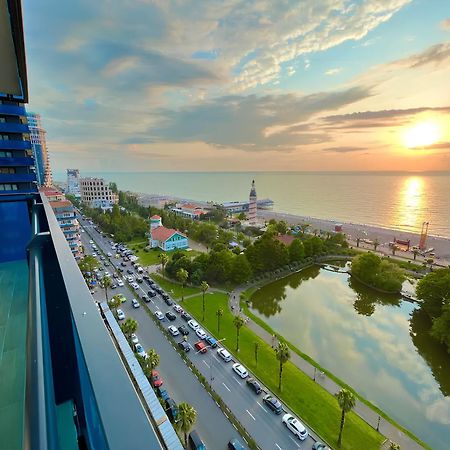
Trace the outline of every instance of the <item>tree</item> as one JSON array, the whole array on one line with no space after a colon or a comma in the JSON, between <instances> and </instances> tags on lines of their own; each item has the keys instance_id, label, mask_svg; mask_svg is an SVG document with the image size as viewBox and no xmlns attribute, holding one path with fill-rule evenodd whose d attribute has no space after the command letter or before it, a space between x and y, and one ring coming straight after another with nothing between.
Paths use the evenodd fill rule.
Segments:
<instances>
[{"instance_id":1,"label":"tree","mask_svg":"<svg viewBox=\"0 0 450 450\"><path fill-rule=\"evenodd\" d=\"M220 334L220 320L223 315L223 309L219 308L216 312L217 320L217 326L218 334Z\"/></svg>"},{"instance_id":2,"label":"tree","mask_svg":"<svg viewBox=\"0 0 450 450\"><path fill-rule=\"evenodd\" d=\"M258 342L255 342L254 345L255 364L256 368L257 366L258 361L258 357L259 343Z\"/></svg>"},{"instance_id":3,"label":"tree","mask_svg":"<svg viewBox=\"0 0 450 450\"><path fill-rule=\"evenodd\" d=\"M196 421L197 417L197 412L192 406L185 402L183 402L178 405L178 417L177 426L184 434L185 447L187 448L187 436L190 430Z\"/></svg>"},{"instance_id":4,"label":"tree","mask_svg":"<svg viewBox=\"0 0 450 450\"><path fill-rule=\"evenodd\" d=\"M305 234L305 233L310 226L310 224L304 223L299 225L299 226L303 237Z\"/></svg>"},{"instance_id":5,"label":"tree","mask_svg":"<svg viewBox=\"0 0 450 450\"><path fill-rule=\"evenodd\" d=\"M342 412L340 424L340 428L338 440L338 447L340 448L342 444L342 435L345 422L345 415L349 412L355 407L356 401L354 394L349 390L343 388L337 393L335 395Z\"/></svg>"},{"instance_id":6,"label":"tree","mask_svg":"<svg viewBox=\"0 0 450 450\"><path fill-rule=\"evenodd\" d=\"M169 257L164 253L160 253L158 256L158 257L160 261L162 270L163 278L165 277L165 266L169 260Z\"/></svg>"},{"instance_id":7,"label":"tree","mask_svg":"<svg viewBox=\"0 0 450 450\"><path fill-rule=\"evenodd\" d=\"M112 297L108 302L109 307L114 310L118 308L122 302L121 300L121 296L120 294Z\"/></svg>"},{"instance_id":8,"label":"tree","mask_svg":"<svg viewBox=\"0 0 450 450\"><path fill-rule=\"evenodd\" d=\"M124 334L129 337L132 333L135 333L138 328L138 322L132 318L128 317L121 326L121 328Z\"/></svg>"},{"instance_id":9,"label":"tree","mask_svg":"<svg viewBox=\"0 0 450 450\"><path fill-rule=\"evenodd\" d=\"M242 212L236 217L240 220L246 220L246 216L244 212Z\"/></svg>"},{"instance_id":10,"label":"tree","mask_svg":"<svg viewBox=\"0 0 450 450\"><path fill-rule=\"evenodd\" d=\"M238 315L234 317L233 322L233 323L236 328L236 351L239 351L239 336L241 327L243 326L245 322L243 318L239 315Z\"/></svg>"},{"instance_id":11,"label":"tree","mask_svg":"<svg viewBox=\"0 0 450 450\"><path fill-rule=\"evenodd\" d=\"M442 312L440 316L434 319L430 335L432 336L443 344L447 346L447 350L448 350L450 354L450 302L442 306Z\"/></svg>"},{"instance_id":12,"label":"tree","mask_svg":"<svg viewBox=\"0 0 450 450\"><path fill-rule=\"evenodd\" d=\"M108 300L108 287L109 289L112 285L112 281L110 277L108 276L104 276L100 281L100 285L105 291L105 295L107 302Z\"/></svg>"},{"instance_id":13,"label":"tree","mask_svg":"<svg viewBox=\"0 0 450 450\"><path fill-rule=\"evenodd\" d=\"M303 244L299 239L294 239L294 240L289 247L289 254L290 262L292 262L299 261L303 259L305 255L305 252Z\"/></svg>"},{"instance_id":14,"label":"tree","mask_svg":"<svg viewBox=\"0 0 450 450\"><path fill-rule=\"evenodd\" d=\"M284 364L290 359L290 350L288 346L285 342L280 341L275 349L274 348L276 357L279 362L279 387L278 385L279 390L281 390L282 378L282 373Z\"/></svg>"},{"instance_id":15,"label":"tree","mask_svg":"<svg viewBox=\"0 0 450 450\"><path fill-rule=\"evenodd\" d=\"M202 310L203 314L202 317L202 321L206 320L205 319L205 294L207 290L208 290L210 286L209 285L206 281L202 281L200 287L202 291Z\"/></svg>"},{"instance_id":16,"label":"tree","mask_svg":"<svg viewBox=\"0 0 450 450\"><path fill-rule=\"evenodd\" d=\"M147 356L148 365L150 366L151 370L153 370L158 366L160 362L160 358L158 354L155 350L155 349L152 348L147 351L148 358Z\"/></svg>"},{"instance_id":17,"label":"tree","mask_svg":"<svg viewBox=\"0 0 450 450\"><path fill-rule=\"evenodd\" d=\"M250 264L247 258L244 254L239 254L234 257L232 261L231 269L230 273L231 281L237 284L242 284L248 281L251 277L252 273L252 269Z\"/></svg>"},{"instance_id":18,"label":"tree","mask_svg":"<svg viewBox=\"0 0 450 450\"><path fill-rule=\"evenodd\" d=\"M419 281L416 290L417 298L422 301L422 309L433 319L441 316L444 305L450 303L450 268L439 269L429 273Z\"/></svg>"},{"instance_id":19,"label":"tree","mask_svg":"<svg viewBox=\"0 0 450 450\"><path fill-rule=\"evenodd\" d=\"M99 263L97 259L94 257L90 255L86 255L79 261L78 265L82 273L86 278L87 273L93 274L91 273L93 273L95 269L99 267Z\"/></svg>"},{"instance_id":20,"label":"tree","mask_svg":"<svg viewBox=\"0 0 450 450\"><path fill-rule=\"evenodd\" d=\"M181 283L182 287L182 302L184 299L184 287L187 280L189 276L188 272L184 269L182 268L177 271L176 276L179 282Z\"/></svg>"}]
</instances>

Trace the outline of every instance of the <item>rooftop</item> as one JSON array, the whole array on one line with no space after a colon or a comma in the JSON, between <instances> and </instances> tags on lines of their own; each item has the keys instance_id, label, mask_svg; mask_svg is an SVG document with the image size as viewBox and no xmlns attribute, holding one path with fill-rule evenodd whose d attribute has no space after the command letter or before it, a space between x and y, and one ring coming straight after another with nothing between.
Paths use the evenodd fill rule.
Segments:
<instances>
[{"instance_id":1,"label":"rooftop","mask_svg":"<svg viewBox=\"0 0 450 450\"><path fill-rule=\"evenodd\" d=\"M292 242L296 239L295 236L284 234L286 235L279 235L274 238L287 246L291 245Z\"/></svg>"},{"instance_id":2,"label":"rooftop","mask_svg":"<svg viewBox=\"0 0 450 450\"><path fill-rule=\"evenodd\" d=\"M186 237L185 235L177 230L173 229L169 229L163 226L161 226L152 230L151 233L152 239L160 241L165 241L175 234L179 234L184 237Z\"/></svg>"}]
</instances>

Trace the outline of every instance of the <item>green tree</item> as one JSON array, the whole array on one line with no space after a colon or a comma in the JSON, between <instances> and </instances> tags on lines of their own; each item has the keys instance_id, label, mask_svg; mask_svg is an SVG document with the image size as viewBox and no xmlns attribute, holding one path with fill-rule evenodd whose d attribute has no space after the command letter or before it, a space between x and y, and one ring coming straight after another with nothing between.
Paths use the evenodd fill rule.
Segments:
<instances>
[{"instance_id":1,"label":"green tree","mask_svg":"<svg viewBox=\"0 0 450 450\"><path fill-rule=\"evenodd\" d=\"M276 357L279 362L279 387L278 385L279 390L281 390L282 380L282 373L284 364L289 360L291 356L290 354L290 350L288 346L285 342L279 341L278 346L274 349Z\"/></svg>"},{"instance_id":2,"label":"green tree","mask_svg":"<svg viewBox=\"0 0 450 450\"><path fill-rule=\"evenodd\" d=\"M108 306L109 304L110 309L115 310L121 305L121 296L119 295L114 295L108 302Z\"/></svg>"},{"instance_id":3,"label":"green tree","mask_svg":"<svg viewBox=\"0 0 450 450\"><path fill-rule=\"evenodd\" d=\"M160 358L158 354L155 350L155 349L152 348L146 351L148 356L146 360L147 360L151 370L153 370L158 366L160 362Z\"/></svg>"},{"instance_id":4,"label":"green tree","mask_svg":"<svg viewBox=\"0 0 450 450\"><path fill-rule=\"evenodd\" d=\"M184 269L182 268L178 270L176 274L177 278L177 280L181 283L182 287L182 302L184 299L184 288L189 275L187 271Z\"/></svg>"},{"instance_id":5,"label":"green tree","mask_svg":"<svg viewBox=\"0 0 450 450\"><path fill-rule=\"evenodd\" d=\"M444 305L448 304L450 301L450 268L443 269L439 269L429 273L419 281L416 290L417 298L422 301L422 309L433 319L441 316Z\"/></svg>"},{"instance_id":6,"label":"green tree","mask_svg":"<svg viewBox=\"0 0 450 450\"><path fill-rule=\"evenodd\" d=\"M206 320L205 319L205 294L207 290L208 290L210 286L209 285L206 281L202 281L200 287L202 291L202 321Z\"/></svg>"},{"instance_id":7,"label":"green tree","mask_svg":"<svg viewBox=\"0 0 450 450\"><path fill-rule=\"evenodd\" d=\"M218 252L212 251L209 256L208 264L206 268L206 277L208 281L214 282L223 283L229 280L232 266L235 256L232 252L227 249Z\"/></svg>"},{"instance_id":8,"label":"green tree","mask_svg":"<svg viewBox=\"0 0 450 450\"><path fill-rule=\"evenodd\" d=\"M160 253L158 256L158 257L160 261L162 270L163 278L165 277L165 267L168 261L169 261L169 257L164 253Z\"/></svg>"},{"instance_id":9,"label":"green tree","mask_svg":"<svg viewBox=\"0 0 450 450\"><path fill-rule=\"evenodd\" d=\"M97 259L94 257L90 255L86 255L79 261L78 265L84 277L89 273L91 274L99 267L99 263Z\"/></svg>"},{"instance_id":10,"label":"green tree","mask_svg":"<svg viewBox=\"0 0 450 450\"><path fill-rule=\"evenodd\" d=\"M217 320L217 331L219 335L220 333L220 322L221 318L223 315L223 309L219 308L216 312Z\"/></svg>"},{"instance_id":11,"label":"green tree","mask_svg":"<svg viewBox=\"0 0 450 450\"><path fill-rule=\"evenodd\" d=\"M299 261L303 259L305 255L305 252L303 244L299 239L294 239L294 240L289 247L289 253L290 261L292 262Z\"/></svg>"},{"instance_id":12,"label":"green tree","mask_svg":"<svg viewBox=\"0 0 450 450\"><path fill-rule=\"evenodd\" d=\"M337 393L335 395L342 412L341 416L339 436L338 439L338 447L340 448L342 444L342 435L345 422L345 415L349 412L355 407L356 401L354 394L349 390L343 388Z\"/></svg>"},{"instance_id":13,"label":"green tree","mask_svg":"<svg viewBox=\"0 0 450 450\"><path fill-rule=\"evenodd\" d=\"M282 234L286 234L288 229L287 223L283 220L281 220L276 224L276 228L279 233Z\"/></svg>"},{"instance_id":14,"label":"green tree","mask_svg":"<svg viewBox=\"0 0 450 450\"><path fill-rule=\"evenodd\" d=\"M250 264L245 254L239 254L234 257L232 261L230 275L231 280L233 283L240 284L247 282L251 277L252 273L252 269Z\"/></svg>"},{"instance_id":15,"label":"green tree","mask_svg":"<svg viewBox=\"0 0 450 450\"><path fill-rule=\"evenodd\" d=\"M302 235L303 236L304 236L306 231L307 231L310 226L310 224L304 223L299 225Z\"/></svg>"},{"instance_id":16,"label":"green tree","mask_svg":"<svg viewBox=\"0 0 450 450\"><path fill-rule=\"evenodd\" d=\"M242 221L245 220L246 220L246 216L244 212L242 212L238 214L237 218Z\"/></svg>"},{"instance_id":17,"label":"green tree","mask_svg":"<svg viewBox=\"0 0 450 450\"><path fill-rule=\"evenodd\" d=\"M178 406L177 427L183 432L184 436L185 447L187 448L187 437L190 430L195 423L197 418L197 412L192 406L185 402L181 402Z\"/></svg>"},{"instance_id":18,"label":"green tree","mask_svg":"<svg viewBox=\"0 0 450 450\"><path fill-rule=\"evenodd\" d=\"M130 337L131 334L136 332L138 328L138 323L137 321L130 317L125 320L121 326L121 328L123 332L126 336Z\"/></svg>"},{"instance_id":19,"label":"green tree","mask_svg":"<svg viewBox=\"0 0 450 450\"><path fill-rule=\"evenodd\" d=\"M105 295L107 302L108 300L108 288L110 288L112 284L112 281L110 277L108 276L104 276L100 281L100 285L105 291Z\"/></svg>"},{"instance_id":20,"label":"green tree","mask_svg":"<svg viewBox=\"0 0 450 450\"><path fill-rule=\"evenodd\" d=\"M240 330L245 323L244 319L239 315L238 315L234 317L233 322L233 323L236 328L236 351L239 351L239 340Z\"/></svg>"},{"instance_id":21,"label":"green tree","mask_svg":"<svg viewBox=\"0 0 450 450\"><path fill-rule=\"evenodd\" d=\"M447 350L448 350L450 354L450 302L442 307L441 315L433 320L433 326L432 324L431 334L434 338L438 340L443 344L447 346Z\"/></svg>"}]
</instances>

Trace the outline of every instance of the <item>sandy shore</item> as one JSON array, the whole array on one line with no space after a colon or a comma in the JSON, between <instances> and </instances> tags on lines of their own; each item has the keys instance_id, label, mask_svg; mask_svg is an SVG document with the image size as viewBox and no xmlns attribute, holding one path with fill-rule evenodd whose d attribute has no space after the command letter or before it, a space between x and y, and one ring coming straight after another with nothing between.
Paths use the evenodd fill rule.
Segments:
<instances>
[{"instance_id":1,"label":"sandy shore","mask_svg":"<svg viewBox=\"0 0 450 450\"><path fill-rule=\"evenodd\" d=\"M415 233L401 231L361 224L339 222L342 224L342 231L346 234L349 241L353 243L356 241L356 237L363 239L367 239L373 241L376 237L380 243L378 250L390 255L389 243L395 239L406 240L410 239L412 246L418 245L420 236ZM290 225L297 225L302 223L306 223L310 224L310 230L317 229L327 231L334 231L335 226L338 222L334 221L300 216L272 211L258 210L258 217L268 221L272 218L278 220L284 220ZM426 248L434 248L437 262L447 265L450 261L450 238L433 236L428 236ZM406 252L398 251L396 255L412 258L412 252ZM362 247L369 248L369 244L361 244ZM423 261L422 257L418 256L417 260Z\"/></svg>"}]
</instances>

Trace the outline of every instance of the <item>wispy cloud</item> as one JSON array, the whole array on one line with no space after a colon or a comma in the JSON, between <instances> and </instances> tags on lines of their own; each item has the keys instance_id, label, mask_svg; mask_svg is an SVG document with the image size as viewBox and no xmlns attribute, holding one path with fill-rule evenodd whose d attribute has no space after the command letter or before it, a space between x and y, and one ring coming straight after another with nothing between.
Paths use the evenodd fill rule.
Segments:
<instances>
[{"instance_id":1,"label":"wispy cloud","mask_svg":"<svg viewBox=\"0 0 450 450\"><path fill-rule=\"evenodd\" d=\"M342 70L342 68L338 67L340 68L334 68L330 69L325 72L326 75L331 76L335 75L341 72Z\"/></svg>"},{"instance_id":2,"label":"wispy cloud","mask_svg":"<svg viewBox=\"0 0 450 450\"><path fill-rule=\"evenodd\" d=\"M440 27L445 30L450 30L450 18L448 18L440 22Z\"/></svg>"},{"instance_id":3,"label":"wispy cloud","mask_svg":"<svg viewBox=\"0 0 450 450\"><path fill-rule=\"evenodd\" d=\"M366 150L366 148L358 147L346 146L348 147L343 146L341 147L334 147L326 148L322 149L322 151L330 153L349 153L358 152Z\"/></svg>"}]
</instances>

